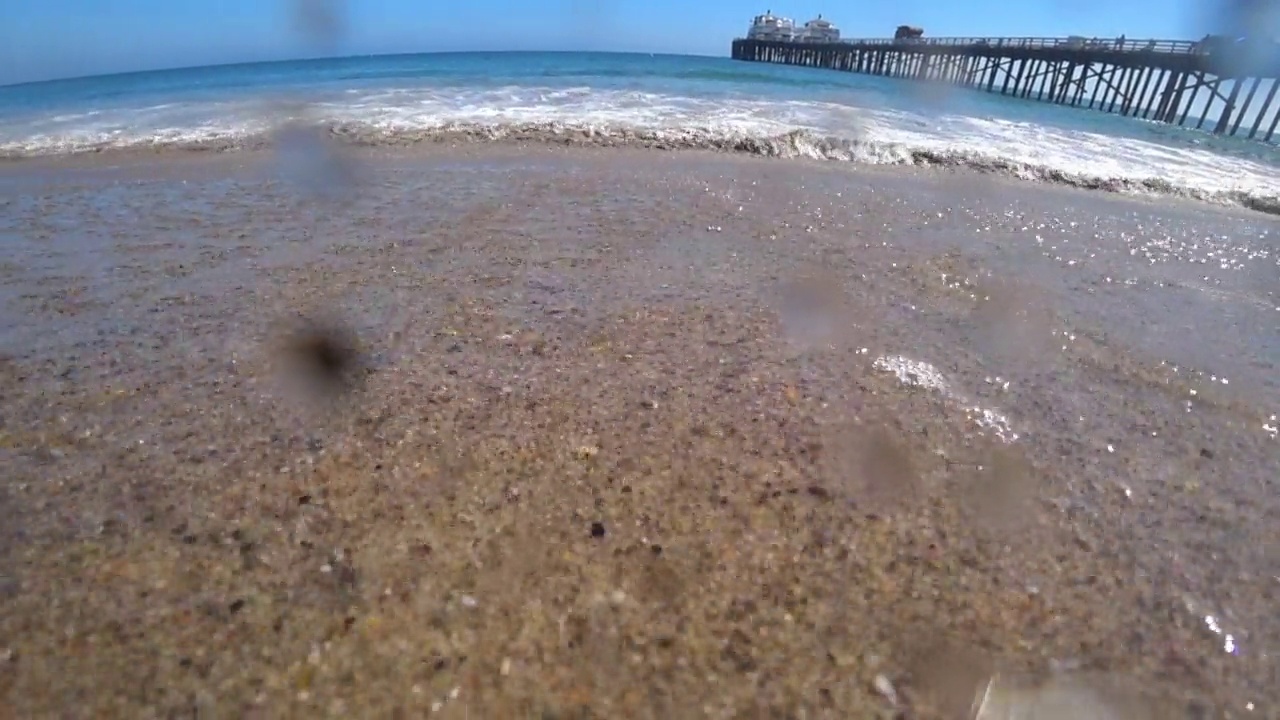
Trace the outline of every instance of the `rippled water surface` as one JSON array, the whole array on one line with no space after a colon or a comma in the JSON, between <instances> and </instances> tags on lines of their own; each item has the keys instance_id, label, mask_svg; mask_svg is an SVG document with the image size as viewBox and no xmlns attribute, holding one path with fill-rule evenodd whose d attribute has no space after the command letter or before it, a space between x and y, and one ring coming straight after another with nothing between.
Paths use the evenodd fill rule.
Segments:
<instances>
[{"instance_id":1,"label":"rippled water surface","mask_svg":"<svg viewBox=\"0 0 1280 720\"><path fill-rule=\"evenodd\" d=\"M1277 708L1277 427L1280 315L1277 223L1263 214L1137 200L982 176L682 153L502 146L348 152L331 184L297 184L268 153L61 161L0 167L0 333L4 485L0 595L5 690L22 714L71 711L69 697L96 715L198 707L224 714L361 707L380 714L451 708L493 717L582 708L636 718L806 711L812 717L868 717L898 705L930 718L954 701L997 718L1012 708L1087 703L1120 717L1266 716ZM369 373L358 394L322 408L288 388L272 350L297 314L340 318L360 337Z\"/></svg>"},{"instance_id":2,"label":"rippled water surface","mask_svg":"<svg viewBox=\"0 0 1280 720\"><path fill-rule=\"evenodd\" d=\"M512 136L553 141L588 133L598 141L744 150L761 154L880 164L935 164L983 168L1019 178L1166 195L1189 196L1280 212L1274 180L1280 155L1275 146L1085 110L850 73L696 57L585 53L467 53L368 57L226 66L97 77L0 88L0 157L117 148L254 146L286 120L319 123L359 143L398 144L462 135L473 140Z\"/></svg>"}]
</instances>

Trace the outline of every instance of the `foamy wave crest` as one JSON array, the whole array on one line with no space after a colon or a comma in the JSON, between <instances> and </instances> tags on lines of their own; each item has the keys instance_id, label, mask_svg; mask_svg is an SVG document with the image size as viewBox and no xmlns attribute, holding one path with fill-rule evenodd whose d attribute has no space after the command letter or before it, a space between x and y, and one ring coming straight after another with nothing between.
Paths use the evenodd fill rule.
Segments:
<instances>
[{"instance_id":1,"label":"foamy wave crest","mask_svg":"<svg viewBox=\"0 0 1280 720\"><path fill-rule=\"evenodd\" d=\"M816 101L771 101L744 97L696 98L635 91L512 86L482 90L418 88L348 91L311 102L306 120L327 127L333 137L359 145L403 145L434 142L509 142L711 150L784 158L805 158L859 163L967 168L1027 179L1116 192L1173 195L1280 214L1274 167L1264 162L1223 155L1195 146L1118 137L1028 123L958 115L929 115ZM279 109L249 102L172 105L33 120L24 126L0 127L0 159L126 149L234 150L268 147L273 128L300 117L281 118Z\"/></svg>"}]
</instances>

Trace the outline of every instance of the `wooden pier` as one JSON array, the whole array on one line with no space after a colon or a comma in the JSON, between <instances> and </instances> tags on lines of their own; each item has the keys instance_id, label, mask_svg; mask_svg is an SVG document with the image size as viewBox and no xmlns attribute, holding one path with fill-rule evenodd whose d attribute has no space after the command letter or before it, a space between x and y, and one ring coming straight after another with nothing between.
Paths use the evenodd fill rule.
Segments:
<instances>
[{"instance_id":1,"label":"wooden pier","mask_svg":"<svg viewBox=\"0 0 1280 720\"><path fill-rule=\"evenodd\" d=\"M788 64L948 84L1006 95L1104 111L1144 119L1203 129L1208 122L1213 133L1272 141L1280 121L1280 103L1274 103L1280 88L1280 45L1267 41L1265 46L1165 40L1087 40L1080 38L918 38L845 40L835 43L794 42L742 39L733 41L732 57L738 60Z\"/></svg>"}]
</instances>

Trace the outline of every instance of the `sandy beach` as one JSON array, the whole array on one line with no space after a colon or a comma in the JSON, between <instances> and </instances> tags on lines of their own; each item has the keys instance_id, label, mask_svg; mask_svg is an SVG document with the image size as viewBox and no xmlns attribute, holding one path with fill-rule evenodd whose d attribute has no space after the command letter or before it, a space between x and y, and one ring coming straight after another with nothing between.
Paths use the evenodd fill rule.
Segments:
<instances>
[{"instance_id":1,"label":"sandy beach","mask_svg":"<svg viewBox=\"0 0 1280 720\"><path fill-rule=\"evenodd\" d=\"M970 718L975 697L996 673L987 718L1001 699L1050 687L1099 718L1280 718L1280 494L1280 374L1280 221L1261 213L1036 185L965 171L860 168L719 154L499 144L354 149L285 178L269 152L109 155L0 164L0 397L0 458L0 717L887 718ZM326 319L358 337L359 358L344 392L318 393L282 350L302 318Z\"/></svg>"}]
</instances>

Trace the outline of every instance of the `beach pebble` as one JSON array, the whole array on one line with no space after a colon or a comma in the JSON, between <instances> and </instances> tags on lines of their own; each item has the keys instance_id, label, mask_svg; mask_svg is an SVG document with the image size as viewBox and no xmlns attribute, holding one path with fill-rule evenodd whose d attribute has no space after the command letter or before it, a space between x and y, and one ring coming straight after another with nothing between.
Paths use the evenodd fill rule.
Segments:
<instances>
[{"instance_id":1,"label":"beach pebble","mask_svg":"<svg viewBox=\"0 0 1280 720\"><path fill-rule=\"evenodd\" d=\"M890 680L883 674L877 674L874 679L873 686L877 692L892 704L896 706L899 702L898 695L894 686Z\"/></svg>"}]
</instances>

